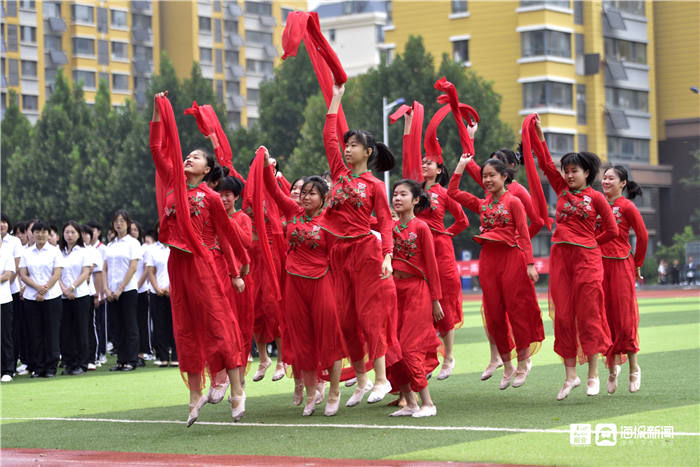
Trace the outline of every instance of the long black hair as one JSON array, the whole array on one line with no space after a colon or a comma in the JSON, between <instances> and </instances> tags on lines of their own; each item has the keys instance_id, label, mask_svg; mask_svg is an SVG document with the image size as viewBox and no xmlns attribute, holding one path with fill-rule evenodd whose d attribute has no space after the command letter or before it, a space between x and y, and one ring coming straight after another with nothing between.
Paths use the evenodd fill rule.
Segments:
<instances>
[{"instance_id":1,"label":"long black hair","mask_svg":"<svg viewBox=\"0 0 700 467\"><path fill-rule=\"evenodd\" d=\"M389 148L385 144L376 141L375 137L369 132L365 130L349 130L343 137L345 145L353 135L359 143L363 145L364 149L370 150L370 156L368 160L368 168L382 172L390 170L395 166L396 161L395 157Z\"/></svg>"},{"instance_id":2,"label":"long black hair","mask_svg":"<svg viewBox=\"0 0 700 467\"><path fill-rule=\"evenodd\" d=\"M204 176L203 181L214 186L226 175L223 168L219 165L217 160L215 156L205 148L200 147L193 150L192 152L196 151L202 153L206 159L207 165L211 170Z\"/></svg>"},{"instance_id":3,"label":"long black hair","mask_svg":"<svg viewBox=\"0 0 700 467\"><path fill-rule=\"evenodd\" d=\"M568 165L573 165L589 171L589 174L586 178L587 185L591 186L596 179L601 167L601 160L597 155L591 152L584 151L580 152L571 152L566 154L562 157L560 162L562 170Z\"/></svg>"},{"instance_id":4,"label":"long black hair","mask_svg":"<svg viewBox=\"0 0 700 467\"><path fill-rule=\"evenodd\" d=\"M392 188L392 194L399 185L406 185L412 193L414 199L418 199L418 203L414 207L414 215L422 211L430 206L430 201L426 193L423 189L423 185L414 180L410 179L401 179L394 184Z\"/></svg>"},{"instance_id":5,"label":"long black hair","mask_svg":"<svg viewBox=\"0 0 700 467\"><path fill-rule=\"evenodd\" d=\"M487 165L492 167L500 174L506 177L504 185L507 185L512 182L516 170L506 165L503 160L498 157L492 157L485 162L481 170L482 174L484 169Z\"/></svg>"},{"instance_id":6,"label":"long black hair","mask_svg":"<svg viewBox=\"0 0 700 467\"><path fill-rule=\"evenodd\" d=\"M608 165L604 170L604 174L609 170L614 170L618 176L621 182L626 182L626 186L622 189L627 191L627 198L631 200L638 196L642 196L642 189L640 185L634 181L629 180L629 175L627 170L624 166L618 165Z\"/></svg>"},{"instance_id":7,"label":"long black hair","mask_svg":"<svg viewBox=\"0 0 700 467\"><path fill-rule=\"evenodd\" d=\"M301 191L303 191L306 186L310 184L318 190L321 197L322 202L322 206L325 205L325 199L328 192L329 188L328 184L325 179L320 176L316 175L306 177L302 178L303 183L302 184Z\"/></svg>"},{"instance_id":8,"label":"long black hair","mask_svg":"<svg viewBox=\"0 0 700 467\"><path fill-rule=\"evenodd\" d=\"M78 233L78 238L76 242L76 246L84 247L84 243L82 238L83 226L74 220L70 220L64 224L61 230L58 243L60 251L67 251L68 246L65 240L64 235L65 229L69 226L73 227Z\"/></svg>"}]
</instances>

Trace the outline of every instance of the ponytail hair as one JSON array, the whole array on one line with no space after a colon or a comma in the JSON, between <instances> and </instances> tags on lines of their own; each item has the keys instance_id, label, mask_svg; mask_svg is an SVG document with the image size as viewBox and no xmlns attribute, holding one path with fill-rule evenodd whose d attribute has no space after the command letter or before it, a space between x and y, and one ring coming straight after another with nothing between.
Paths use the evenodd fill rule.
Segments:
<instances>
[{"instance_id":1,"label":"ponytail hair","mask_svg":"<svg viewBox=\"0 0 700 467\"><path fill-rule=\"evenodd\" d=\"M622 189L627 191L627 198L631 200L639 196L642 196L642 189L640 185L634 181L629 180L629 175L627 170L624 166L620 165L610 165L604 169L604 173L610 170L614 170L618 176L621 182L626 182L626 186Z\"/></svg>"},{"instance_id":2,"label":"ponytail hair","mask_svg":"<svg viewBox=\"0 0 700 467\"><path fill-rule=\"evenodd\" d=\"M343 135L344 143L347 143L350 138L354 136L359 143L366 149L371 151L368 163L368 168L381 172L391 170L395 165L396 161L395 157L389 148L385 144L376 141L375 137L369 132L365 130L350 130Z\"/></svg>"},{"instance_id":3,"label":"ponytail hair","mask_svg":"<svg viewBox=\"0 0 700 467\"><path fill-rule=\"evenodd\" d=\"M499 159L503 162L508 166L512 165L513 170L517 172L518 167L520 163L520 156L519 152L515 152L510 149L506 148L502 148L493 152L490 157Z\"/></svg>"},{"instance_id":4,"label":"ponytail hair","mask_svg":"<svg viewBox=\"0 0 700 467\"><path fill-rule=\"evenodd\" d=\"M418 203L414 207L414 214L417 214L422 211L430 207L430 200L427 195L423 188L422 184L414 180L410 179L401 179L394 184L392 189L392 193L399 185L406 185L412 193L414 199L418 199Z\"/></svg>"},{"instance_id":5,"label":"ponytail hair","mask_svg":"<svg viewBox=\"0 0 700 467\"><path fill-rule=\"evenodd\" d=\"M226 174L223 168L219 164L215 156L210 152L204 148L197 148L192 152L196 151L202 153L206 159L207 165L211 170L204 176L203 181L215 187L218 183Z\"/></svg>"}]
</instances>

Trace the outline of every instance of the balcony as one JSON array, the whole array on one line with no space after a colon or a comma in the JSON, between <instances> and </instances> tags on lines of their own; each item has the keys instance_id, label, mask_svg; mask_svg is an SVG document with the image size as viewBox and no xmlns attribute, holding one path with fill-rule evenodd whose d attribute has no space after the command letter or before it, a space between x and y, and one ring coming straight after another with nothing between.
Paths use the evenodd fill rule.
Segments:
<instances>
[{"instance_id":1,"label":"balcony","mask_svg":"<svg viewBox=\"0 0 700 467\"><path fill-rule=\"evenodd\" d=\"M607 37L613 37L621 39L639 42L647 42L648 38L647 29L647 19L644 17L627 14L612 8L607 8L603 10L603 35Z\"/></svg>"},{"instance_id":2,"label":"balcony","mask_svg":"<svg viewBox=\"0 0 700 467\"><path fill-rule=\"evenodd\" d=\"M648 91L650 89L649 84L649 73L650 67L646 65L627 62L610 59L606 59L605 72L605 85L623 88Z\"/></svg>"},{"instance_id":3,"label":"balcony","mask_svg":"<svg viewBox=\"0 0 700 467\"><path fill-rule=\"evenodd\" d=\"M142 59L136 59L134 62L134 69L136 73L140 74L144 74L151 73L153 68L153 67L152 63L146 60Z\"/></svg>"},{"instance_id":4,"label":"balcony","mask_svg":"<svg viewBox=\"0 0 700 467\"><path fill-rule=\"evenodd\" d=\"M64 65L68 63L68 61L66 53L60 50L51 50L48 52L48 56L53 67L56 67Z\"/></svg>"},{"instance_id":5,"label":"balcony","mask_svg":"<svg viewBox=\"0 0 700 467\"><path fill-rule=\"evenodd\" d=\"M151 10L151 2L146 0L142 0L138 1L136 0L132 0L131 3L131 7L132 11L137 12L143 13L144 12L150 12Z\"/></svg>"},{"instance_id":6,"label":"balcony","mask_svg":"<svg viewBox=\"0 0 700 467\"><path fill-rule=\"evenodd\" d=\"M245 75L245 71L242 65L236 64L228 64L225 69L226 77L227 80L235 79L239 79Z\"/></svg>"},{"instance_id":7,"label":"balcony","mask_svg":"<svg viewBox=\"0 0 700 467\"><path fill-rule=\"evenodd\" d=\"M132 37L135 42L151 42L152 33L150 29L142 29L136 28L132 30Z\"/></svg>"},{"instance_id":8,"label":"balcony","mask_svg":"<svg viewBox=\"0 0 700 467\"><path fill-rule=\"evenodd\" d=\"M56 34L60 34L66 30L67 26L63 18L59 17L50 17L47 22L48 28L50 32Z\"/></svg>"},{"instance_id":9,"label":"balcony","mask_svg":"<svg viewBox=\"0 0 700 467\"><path fill-rule=\"evenodd\" d=\"M276 25L276 21L274 17L270 16L261 16L260 18L260 22L261 26L267 27L270 28L275 26Z\"/></svg>"},{"instance_id":10,"label":"balcony","mask_svg":"<svg viewBox=\"0 0 700 467\"><path fill-rule=\"evenodd\" d=\"M243 15L243 12L241 7L237 4L233 2L230 3L229 2L225 10L226 17L230 17L237 18Z\"/></svg>"},{"instance_id":11,"label":"balcony","mask_svg":"<svg viewBox=\"0 0 700 467\"><path fill-rule=\"evenodd\" d=\"M226 110L229 111L239 110L245 107L245 100L242 96L236 94L236 95L228 95L225 102L226 106Z\"/></svg>"},{"instance_id":12,"label":"balcony","mask_svg":"<svg viewBox=\"0 0 700 467\"><path fill-rule=\"evenodd\" d=\"M606 134L610 136L614 136L630 138L651 139L650 113L627 110L623 110L607 107L606 110Z\"/></svg>"},{"instance_id":13,"label":"balcony","mask_svg":"<svg viewBox=\"0 0 700 467\"><path fill-rule=\"evenodd\" d=\"M225 44L227 48L229 48L237 50L241 48L243 44L243 40L242 37L236 34L232 34L227 36Z\"/></svg>"},{"instance_id":14,"label":"balcony","mask_svg":"<svg viewBox=\"0 0 700 467\"><path fill-rule=\"evenodd\" d=\"M264 48L265 55L269 58L274 58L278 56L278 52L275 46L273 45L265 45Z\"/></svg>"}]
</instances>

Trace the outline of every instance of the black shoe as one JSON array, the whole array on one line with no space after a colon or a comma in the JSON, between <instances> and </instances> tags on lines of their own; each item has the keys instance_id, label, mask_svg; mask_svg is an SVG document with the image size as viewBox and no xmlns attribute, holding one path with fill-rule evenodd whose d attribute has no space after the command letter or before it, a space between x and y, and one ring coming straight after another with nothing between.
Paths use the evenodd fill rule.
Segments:
<instances>
[{"instance_id":1,"label":"black shoe","mask_svg":"<svg viewBox=\"0 0 700 467\"><path fill-rule=\"evenodd\" d=\"M111 367L109 371L121 371L124 365L120 363L117 363L115 366Z\"/></svg>"},{"instance_id":2,"label":"black shoe","mask_svg":"<svg viewBox=\"0 0 700 467\"><path fill-rule=\"evenodd\" d=\"M84 371L83 368L79 367L74 369L70 372L70 375L76 376L81 375L85 373L85 369Z\"/></svg>"},{"instance_id":3,"label":"black shoe","mask_svg":"<svg viewBox=\"0 0 700 467\"><path fill-rule=\"evenodd\" d=\"M65 376L66 375L68 375L72 374L72 369L65 368L62 372L61 374Z\"/></svg>"},{"instance_id":4,"label":"black shoe","mask_svg":"<svg viewBox=\"0 0 700 467\"><path fill-rule=\"evenodd\" d=\"M121 367L120 371L132 371L136 368L133 365L129 364L125 364Z\"/></svg>"},{"instance_id":5,"label":"black shoe","mask_svg":"<svg viewBox=\"0 0 700 467\"><path fill-rule=\"evenodd\" d=\"M41 377L41 374L37 372L32 372L30 378L37 378Z\"/></svg>"},{"instance_id":6,"label":"black shoe","mask_svg":"<svg viewBox=\"0 0 700 467\"><path fill-rule=\"evenodd\" d=\"M139 357L138 356L137 363L136 361L135 367L145 367L145 361L143 358Z\"/></svg>"}]
</instances>

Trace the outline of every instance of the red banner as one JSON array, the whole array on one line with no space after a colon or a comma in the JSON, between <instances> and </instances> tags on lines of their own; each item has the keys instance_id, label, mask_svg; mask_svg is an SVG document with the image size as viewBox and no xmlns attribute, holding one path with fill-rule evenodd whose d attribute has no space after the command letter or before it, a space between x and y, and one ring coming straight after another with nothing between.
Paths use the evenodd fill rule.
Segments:
<instances>
[{"instance_id":1,"label":"red banner","mask_svg":"<svg viewBox=\"0 0 700 467\"><path fill-rule=\"evenodd\" d=\"M469 261L457 261L458 269L459 267L460 276L465 277L474 276L478 276L479 272L479 260L471 260ZM538 274L549 274L549 257L536 257L534 260L534 264Z\"/></svg>"}]
</instances>

